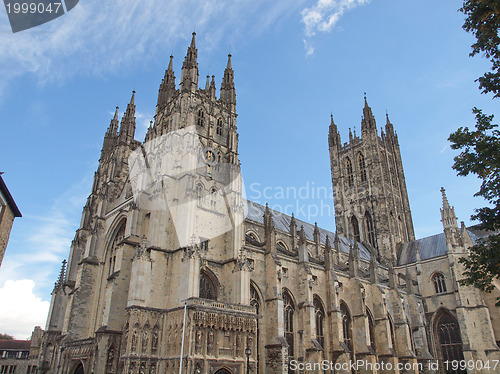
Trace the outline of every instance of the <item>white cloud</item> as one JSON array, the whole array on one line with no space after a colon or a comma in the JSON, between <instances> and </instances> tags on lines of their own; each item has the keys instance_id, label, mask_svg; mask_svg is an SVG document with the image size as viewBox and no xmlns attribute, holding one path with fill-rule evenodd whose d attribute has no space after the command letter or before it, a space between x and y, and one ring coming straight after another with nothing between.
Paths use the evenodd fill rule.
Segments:
<instances>
[{"instance_id":1,"label":"white cloud","mask_svg":"<svg viewBox=\"0 0 500 374\"><path fill-rule=\"evenodd\" d=\"M305 32L308 37L314 36L317 31L324 32L329 32L337 23L342 15L347 11L359 6L367 4L371 0L317 0L316 4L310 8L306 8L301 12L302 16L302 21L305 26Z\"/></svg>"},{"instance_id":2,"label":"white cloud","mask_svg":"<svg viewBox=\"0 0 500 374\"><path fill-rule=\"evenodd\" d=\"M91 184L91 176L89 175L58 198L44 216L24 215L21 221L16 221L16 235L11 237L0 270L0 286L8 281L25 279L28 275L34 281L36 294L41 295L47 300L50 296L50 292L60 270L62 260L67 258L72 240L79 223L79 217L86 198L88 196Z\"/></svg>"},{"instance_id":3,"label":"white cloud","mask_svg":"<svg viewBox=\"0 0 500 374\"><path fill-rule=\"evenodd\" d=\"M206 40L210 49L222 44L227 48L235 45L243 39L262 32L297 10L303 0L278 0L271 2L264 0L243 0L239 1L225 0L150 0L146 2L138 2L134 0L112 0L108 1L88 0L81 2L67 14L43 25L14 34L6 23L0 26L0 93L5 90L9 81L25 74L32 74L38 83L62 80L75 74L109 74L141 64L145 64L160 56L165 57L178 42L187 43L192 30L196 29L199 36Z\"/></svg>"},{"instance_id":4,"label":"white cloud","mask_svg":"<svg viewBox=\"0 0 500 374\"><path fill-rule=\"evenodd\" d=\"M13 336L17 339L29 339L35 326L40 326L44 327L50 304L48 301L43 301L33 293L35 282L29 279L21 280L9 280L4 283L0 289L0 332L9 334Z\"/></svg>"}]
</instances>

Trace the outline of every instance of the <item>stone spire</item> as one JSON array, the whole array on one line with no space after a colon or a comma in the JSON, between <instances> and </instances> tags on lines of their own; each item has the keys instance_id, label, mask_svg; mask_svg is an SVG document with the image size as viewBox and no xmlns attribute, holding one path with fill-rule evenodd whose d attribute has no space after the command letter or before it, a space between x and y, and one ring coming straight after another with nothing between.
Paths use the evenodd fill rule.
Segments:
<instances>
[{"instance_id":1,"label":"stone spire","mask_svg":"<svg viewBox=\"0 0 500 374\"><path fill-rule=\"evenodd\" d=\"M443 207L444 208L440 209L442 219L441 220L442 223L445 230L451 228L458 228L457 218L454 211L454 207L450 207L445 191L445 190L442 186L441 190L443 202Z\"/></svg>"},{"instance_id":2,"label":"stone spire","mask_svg":"<svg viewBox=\"0 0 500 374\"><path fill-rule=\"evenodd\" d=\"M101 159L103 159L108 152L113 149L116 144L116 138L118 130L119 123L118 116L118 111L119 107L117 105L115 112L113 119L112 119L108 128L105 134L102 148L101 153Z\"/></svg>"},{"instance_id":3,"label":"stone spire","mask_svg":"<svg viewBox=\"0 0 500 374\"><path fill-rule=\"evenodd\" d=\"M191 44L188 48L187 53L184 60L182 68L181 81L181 90L195 92L198 87L198 80L199 76L197 58L197 52L195 40L196 33L193 31Z\"/></svg>"},{"instance_id":4,"label":"stone spire","mask_svg":"<svg viewBox=\"0 0 500 374\"><path fill-rule=\"evenodd\" d=\"M268 203L266 203L266 206L264 214L264 224L266 231L270 231L270 230L274 229L274 223L272 214L269 208Z\"/></svg>"},{"instance_id":5,"label":"stone spire","mask_svg":"<svg viewBox=\"0 0 500 374\"><path fill-rule=\"evenodd\" d=\"M215 98L216 96L215 76L216 75L212 75L210 85L210 96L211 98Z\"/></svg>"},{"instance_id":6,"label":"stone spire","mask_svg":"<svg viewBox=\"0 0 500 374\"><path fill-rule=\"evenodd\" d=\"M236 97L234 81L234 72L232 68L231 59L231 54L228 55L228 60L221 86L220 95L220 99L224 102L232 107L232 110L235 110L236 101Z\"/></svg>"},{"instance_id":7,"label":"stone spire","mask_svg":"<svg viewBox=\"0 0 500 374\"><path fill-rule=\"evenodd\" d=\"M121 122L119 134L119 138L120 142L124 142L128 144L134 140L136 125L135 111L136 107L134 103L135 95L135 91L133 90L132 95L130 102L127 106L126 112L125 112Z\"/></svg>"},{"instance_id":8,"label":"stone spire","mask_svg":"<svg viewBox=\"0 0 500 374\"><path fill-rule=\"evenodd\" d=\"M119 107L117 106L115 110L115 113L113 118L110 123L110 125L108 128L107 134L113 135L117 135L118 127L119 126L118 113Z\"/></svg>"},{"instance_id":9,"label":"stone spire","mask_svg":"<svg viewBox=\"0 0 500 374\"><path fill-rule=\"evenodd\" d=\"M173 69L173 57L171 54L169 64L164 76L160 85L158 96L157 106L157 110L162 108L166 103L168 103L171 98L174 94L176 90L175 83L175 77Z\"/></svg>"},{"instance_id":10,"label":"stone spire","mask_svg":"<svg viewBox=\"0 0 500 374\"><path fill-rule=\"evenodd\" d=\"M60 274L57 282L55 282L54 289L52 293L56 293L61 290L63 289L64 280L65 276L66 268L66 260L64 259L62 263Z\"/></svg>"},{"instance_id":11,"label":"stone spire","mask_svg":"<svg viewBox=\"0 0 500 374\"><path fill-rule=\"evenodd\" d=\"M336 146L340 148L341 145L340 136L338 129L335 123L334 124L333 114L331 114L331 122L329 128L329 146L332 147Z\"/></svg>"},{"instance_id":12,"label":"stone spire","mask_svg":"<svg viewBox=\"0 0 500 374\"><path fill-rule=\"evenodd\" d=\"M387 111L386 113L386 118L385 133L390 136L390 135L394 135L394 128L392 122L391 124Z\"/></svg>"},{"instance_id":13,"label":"stone spire","mask_svg":"<svg viewBox=\"0 0 500 374\"><path fill-rule=\"evenodd\" d=\"M320 243L320 232L316 221L315 224L313 235L313 239L315 243L319 245Z\"/></svg>"},{"instance_id":14,"label":"stone spire","mask_svg":"<svg viewBox=\"0 0 500 374\"><path fill-rule=\"evenodd\" d=\"M367 102L366 96L366 92L364 96L364 100L363 117L361 122L362 131L362 135L366 134L369 132L374 132L376 135L376 123L372 111Z\"/></svg>"}]
</instances>

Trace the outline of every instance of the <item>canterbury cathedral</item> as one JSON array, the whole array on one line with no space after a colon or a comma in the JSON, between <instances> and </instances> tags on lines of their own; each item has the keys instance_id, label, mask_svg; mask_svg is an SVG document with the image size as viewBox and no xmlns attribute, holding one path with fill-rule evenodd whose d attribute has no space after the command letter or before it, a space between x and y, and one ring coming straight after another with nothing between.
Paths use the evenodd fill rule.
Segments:
<instances>
[{"instance_id":1,"label":"canterbury cathedral","mask_svg":"<svg viewBox=\"0 0 500 374\"><path fill-rule=\"evenodd\" d=\"M55 284L40 353L39 372L55 374L127 374L190 373L202 374L369 373L500 373L500 308L495 306L498 289L489 295L458 283L465 269L458 261L486 232L460 224L443 188L441 211L443 231L431 237L415 238L398 137L388 116L384 128L379 130L365 96L360 135L349 133L348 142L343 142L333 117L326 120L325 145L329 147L335 213L336 233L244 199L239 158L235 83L230 54L224 71L218 97L214 75L200 84L195 32L182 65L180 85L176 85L172 56L159 88L155 117L143 142L134 139L136 126L134 94L121 119L117 110L105 134L97 172L67 259Z\"/></svg>"}]
</instances>

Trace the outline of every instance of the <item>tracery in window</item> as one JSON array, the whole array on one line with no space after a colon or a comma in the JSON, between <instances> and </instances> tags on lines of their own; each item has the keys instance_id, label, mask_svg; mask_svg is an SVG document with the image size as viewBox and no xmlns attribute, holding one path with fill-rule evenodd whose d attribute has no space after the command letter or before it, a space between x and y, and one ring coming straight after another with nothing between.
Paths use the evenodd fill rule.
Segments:
<instances>
[{"instance_id":1,"label":"tracery in window","mask_svg":"<svg viewBox=\"0 0 500 374\"><path fill-rule=\"evenodd\" d=\"M369 212L365 212L365 227L367 239L370 244L374 247L375 247L375 234L374 232L373 221Z\"/></svg>"},{"instance_id":2,"label":"tracery in window","mask_svg":"<svg viewBox=\"0 0 500 374\"><path fill-rule=\"evenodd\" d=\"M325 348L324 341L324 328L325 314L323 306L321 301L318 296L314 296L313 303L315 311L316 332L316 336L317 340L323 348Z\"/></svg>"},{"instance_id":3,"label":"tracery in window","mask_svg":"<svg viewBox=\"0 0 500 374\"><path fill-rule=\"evenodd\" d=\"M353 239L358 242L360 242L360 235L359 226L357 218L353 215L351 219L351 223Z\"/></svg>"},{"instance_id":4,"label":"tracery in window","mask_svg":"<svg viewBox=\"0 0 500 374\"><path fill-rule=\"evenodd\" d=\"M360 175L361 182L365 182L367 179L366 167L365 163L365 159L362 153L360 151L358 154L358 163Z\"/></svg>"},{"instance_id":5,"label":"tracery in window","mask_svg":"<svg viewBox=\"0 0 500 374\"><path fill-rule=\"evenodd\" d=\"M436 293L444 293L447 291L446 286L444 275L441 273L437 273L433 275L432 279L434 283Z\"/></svg>"},{"instance_id":6,"label":"tracery in window","mask_svg":"<svg viewBox=\"0 0 500 374\"><path fill-rule=\"evenodd\" d=\"M285 327L285 338L289 346L289 350L288 353L289 357L293 357L294 353L294 325L293 320L295 307L291 296L288 291L285 290L283 293L283 304Z\"/></svg>"},{"instance_id":7,"label":"tracery in window","mask_svg":"<svg viewBox=\"0 0 500 374\"><path fill-rule=\"evenodd\" d=\"M346 165L347 179L348 186L351 187L353 186L354 182L353 170L351 161L349 157L346 157L346 162L345 160Z\"/></svg>"},{"instance_id":8,"label":"tracery in window","mask_svg":"<svg viewBox=\"0 0 500 374\"><path fill-rule=\"evenodd\" d=\"M201 109L198 110L197 121L197 125L201 127L205 127L204 126L205 121L204 116L205 118L204 111Z\"/></svg>"},{"instance_id":9,"label":"tracery in window","mask_svg":"<svg viewBox=\"0 0 500 374\"><path fill-rule=\"evenodd\" d=\"M200 283L199 296L200 298L216 300L217 298L217 292L215 282L211 279L213 278L204 271L200 271Z\"/></svg>"},{"instance_id":10,"label":"tracery in window","mask_svg":"<svg viewBox=\"0 0 500 374\"><path fill-rule=\"evenodd\" d=\"M117 248L120 242L122 241L125 234L126 220L123 220L116 232L115 236L111 244L109 251L109 263L108 276L112 275L116 270L116 266Z\"/></svg>"},{"instance_id":11,"label":"tracery in window","mask_svg":"<svg viewBox=\"0 0 500 374\"><path fill-rule=\"evenodd\" d=\"M220 117L217 121L216 130L217 135L223 136L222 135L223 127L223 123L221 118Z\"/></svg>"},{"instance_id":12,"label":"tracery in window","mask_svg":"<svg viewBox=\"0 0 500 374\"><path fill-rule=\"evenodd\" d=\"M351 318L350 313L347 306L344 302L341 302L340 306L340 310L342 318L342 324L343 340L348 349L352 352L352 339L351 322Z\"/></svg>"}]
</instances>

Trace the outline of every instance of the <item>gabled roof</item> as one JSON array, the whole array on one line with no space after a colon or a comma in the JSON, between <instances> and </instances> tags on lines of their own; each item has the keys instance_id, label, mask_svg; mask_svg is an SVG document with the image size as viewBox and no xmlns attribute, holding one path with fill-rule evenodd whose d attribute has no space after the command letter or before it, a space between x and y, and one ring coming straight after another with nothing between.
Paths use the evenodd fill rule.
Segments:
<instances>
[{"instance_id":1,"label":"gabled roof","mask_svg":"<svg viewBox=\"0 0 500 374\"><path fill-rule=\"evenodd\" d=\"M20 217L22 216L15 202L6 185L1 175L3 173L0 173L0 191L1 193L4 197L5 198L8 205L14 214L15 217Z\"/></svg>"},{"instance_id":2,"label":"gabled roof","mask_svg":"<svg viewBox=\"0 0 500 374\"><path fill-rule=\"evenodd\" d=\"M29 350L31 345L31 341L29 340L0 340L0 350Z\"/></svg>"},{"instance_id":3,"label":"gabled roof","mask_svg":"<svg viewBox=\"0 0 500 374\"><path fill-rule=\"evenodd\" d=\"M258 203L247 200L246 199L247 209L246 219L262 224L264 223L264 219L263 219L266 208ZM278 230L289 233L290 231L291 216L279 212L275 210L270 209L272 215L275 228ZM302 220L296 219L297 231L299 231L303 225L306 239L313 241L314 237L313 235L315 226ZM326 241L327 234L333 246L335 235L335 233L321 228L318 228L320 235L320 242L323 246ZM341 250L345 253L349 253L350 246L354 244L354 241L339 235ZM360 257L366 260L370 260L370 250L362 244L358 242Z\"/></svg>"}]
</instances>

